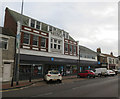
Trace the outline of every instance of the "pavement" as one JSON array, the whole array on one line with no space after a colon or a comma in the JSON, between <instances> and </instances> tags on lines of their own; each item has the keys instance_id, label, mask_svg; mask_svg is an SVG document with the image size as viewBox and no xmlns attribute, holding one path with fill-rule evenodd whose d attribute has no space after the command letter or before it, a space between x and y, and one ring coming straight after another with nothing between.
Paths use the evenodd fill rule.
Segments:
<instances>
[{"instance_id":1,"label":"pavement","mask_svg":"<svg viewBox=\"0 0 120 99\"><path fill-rule=\"evenodd\" d=\"M15 81L14 83L13 81L13 86L11 88L11 82L2 82L2 90L14 89L19 88L30 86L33 84L40 82L43 82L44 81L43 78L38 78L40 79L32 79L30 83L29 80L25 80L19 81L19 84L17 86ZM78 77L75 75L71 75L73 76L63 76L63 80L68 79L73 79Z\"/></svg>"}]
</instances>

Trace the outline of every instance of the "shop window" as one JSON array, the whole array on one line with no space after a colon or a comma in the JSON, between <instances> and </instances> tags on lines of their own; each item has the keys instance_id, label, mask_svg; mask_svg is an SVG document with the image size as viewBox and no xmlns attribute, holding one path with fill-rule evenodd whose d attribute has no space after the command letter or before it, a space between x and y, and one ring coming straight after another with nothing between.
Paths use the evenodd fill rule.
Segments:
<instances>
[{"instance_id":1,"label":"shop window","mask_svg":"<svg viewBox=\"0 0 120 99\"><path fill-rule=\"evenodd\" d=\"M38 36L35 36L34 34L33 39L33 45L38 46Z\"/></svg>"},{"instance_id":2,"label":"shop window","mask_svg":"<svg viewBox=\"0 0 120 99\"><path fill-rule=\"evenodd\" d=\"M29 44L30 42L30 34L26 33L24 33L23 43L25 44Z\"/></svg>"},{"instance_id":3,"label":"shop window","mask_svg":"<svg viewBox=\"0 0 120 99\"><path fill-rule=\"evenodd\" d=\"M31 19L31 27L34 28L35 26L35 20Z\"/></svg>"},{"instance_id":4,"label":"shop window","mask_svg":"<svg viewBox=\"0 0 120 99\"><path fill-rule=\"evenodd\" d=\"M40 29L40 22L37 21L36 24L36 29Z\"/></svg>"},{"instance_id":5,"label":"shop window","mask_svg":"<svg viewBox=\"0 0 120 99\"><path fill-rule=\"evenodd\" d=\"M41 40L41 47L44 48L46 47L46 39L42 37Z\"/></svg>"},{"instance_id":6,"label":"shop window","mask_svg":"<svg viewBox=\"0 0 120 99\"><path fill-rule=\"evenodd\" d=\"M1 48L5 50L9 49L8 48L8 38L2 38L2 40L0 40L0 48Z\"/></svg>"}]
</instances>

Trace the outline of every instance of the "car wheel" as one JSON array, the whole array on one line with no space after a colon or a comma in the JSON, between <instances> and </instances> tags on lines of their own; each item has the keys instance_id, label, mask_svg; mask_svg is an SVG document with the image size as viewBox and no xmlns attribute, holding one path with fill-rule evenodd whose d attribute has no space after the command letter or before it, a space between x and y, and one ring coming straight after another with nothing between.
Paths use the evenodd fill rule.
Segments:
<instances>
[{"instance_id":1,"label":"car wheel","mask_svg":"<svg viewBox=\"0 0 120 99\"><path fill-rule=\"evenodd\" d=\"M80 75L77 75L77 78L80 78Z\"/></svg>"},{"instance_id":2,"label":"car wheel","mask_svg":"<svg viewBox=\"0 0 120 99\"><path fill-rule=\"evenodd\" d=\"M59 83L62 83L62 80L59 80Z\"/></svg>"},{"instance_id":3,"label":"car wheel","mask_svg":"<svg viewBox=\"0 0 120 99\"><path fill-rule=\"evenodd\" d=\"M95 76L92 77L95 78Z\"/></svg>"}]
</instances>

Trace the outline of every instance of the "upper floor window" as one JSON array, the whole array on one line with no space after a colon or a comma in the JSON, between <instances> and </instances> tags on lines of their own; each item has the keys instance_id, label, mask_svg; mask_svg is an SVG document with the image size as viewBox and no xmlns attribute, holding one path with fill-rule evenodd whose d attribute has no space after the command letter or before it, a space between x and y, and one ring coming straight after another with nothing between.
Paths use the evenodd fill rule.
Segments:
<instances>
[{"instance_id":1,"label":"upper floor window","mask_svg":"<svg viewBox=\"0 0 120 99\"><path fill-rule=\"evenodd\" d=\"M66 37L68 40L68 33L66 33Z\"/></svg>"},{"instance_id":2,"label":"upper floor window","mask_svg":"<svg viewBox=\"0 0 120 99\"><path fill-rule=\"evenodd\" d=\"M74 46L74 55L76 52L76 46Z\"/></svg>"},{"instance_id":3,"label":"upper floor window","mask_svg":"<svg viewBox=\"0 0 120 99\"><path fill-rule=\"evenodd\" d=\"M37 21L36 24L36 28L39 29L40 29L40 22Z\"/></svg>"},{"instance_id":4,"label":"upper floor window","mask_svg":"<svg viewBox=\"0 0 120 99\"><path fill-rule=\"evenodd\" d=\"M31 19L31 27L35 28L35 20Z\"/></svg>"},{"instance_id":5,"label":"upper floor window","mask_svg":"<svg viewBox=\"0 0 120 99\"><path fill-rule=\"evenodd\" d=\"M57 43L57 41L58 40L54 39L54 43Z\"/></svg>"},{"instance_id":6,"label":"upper floor window","mask_svg":"<svg viewBox=\"0 0 120 99\"><path fill-rule=\"evenodd\" d=\"M112 61L111 58L109 58L109 62L111 65Z\"/></svg>"},{"instance_id":7,"label":"upper floor window","mask_svg":"<svg viewBox=\"0 0 120 99\"><path fill-rule=\"evenodd\" d=\"M63 33L63 37L65 38L65 33Z\"/></svg>"},{"instance_id":8,"label":"upper floor window","mask_svg":"<svg viewBox=\"0 0 120 99\"><path fill-rule=\"evenodd\" d=\"M48 25L44 23L42 23L42 30L44 31L48 31Z\"/></svg>"},{"instance_id":9,"label":"upper floor window","mask_svg":"<svg viewBox=\"0 0 120 99\"><path fill-rule=\"evenodd\" d=\"M68 49L68 44L65 43L65 50L67 53Z\"/></svg>"},{"instance_id":10,"label":"upper floor window","mask_svg":"<svg viewBox=\"0 0 120 99\"><path fill-rule=\"evenodd\" d=\"M49 31L52 31L52 26L49 26Z\"/></svg>"},{"instance_id":11,"label":"upper floor window","mask_svg":"<svg viewBox=\"0 0 120 99\"><path fill-rule=\"evenodd\" d=\"M72 45L70 45L70 53L72 53Z\"/></svg>"},{"instance_id":12,"label":"upper floor window","mask_svg":"<svg viewBox=\"0 0 120 99\"><path fill-rule=\"evenodd\" d=\"M41 47L44 48L46 47L46 39L42 37L41 40Z\"/></svg>"},{"instance_id":13,"label":"upper floor window","mask_svg":"<svg viewBox=\"0 0 120 99\"><path fill-rule=\"evenodd\" d=\"M0 41L0 48L1 48L5 50L9 49L8 48L8 38L2 38Z\"/></svg>"},{"instance_id":14,"label":"upper floor window","mask_svg":"<svg viewBox=\"0 0 120 99\"><path fill-rule=\"evenodd\" d=\"M35 36L34 34L33 39L33 45L38 46L38 36Z\"/></svg>"},{"instance_id":15,"label":"upper floor window","mask_svg":"<svg viewBox=\"0 0 120 99\"><path fill-rule=\"evenodd\" d=\"M26 33L24 33L23 43L25 44L29 44L30 42L30 34Z\"/></svg>"}]
</instances>

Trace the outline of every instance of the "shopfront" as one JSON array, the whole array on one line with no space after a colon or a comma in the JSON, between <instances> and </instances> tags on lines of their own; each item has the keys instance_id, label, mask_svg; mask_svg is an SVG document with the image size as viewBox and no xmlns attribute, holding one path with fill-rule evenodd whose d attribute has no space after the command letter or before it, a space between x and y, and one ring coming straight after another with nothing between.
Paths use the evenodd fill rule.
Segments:
<instances>
[{"instance_id":1,"label":"shopfront","mask_svg":"<svg viewBox=\"0 0 120 99\"><path fill-rule=\"evenodd\" d=\"M87 70L93 70L98 67L99 67L98 62L96 61L90 61L80 60L80 69L79 67L80 71Z\"/></svg>"},{"instance_id":2,"label":"shopfront","mask_svg":"<svg viewBox=\"0 0 120 99\"><path fill-rule=\"evenodd\" d=\"M27 79L29 79L31 77L33 79L40 78L44 77L46 71L51 70L58 70L63 76L68 75L73 75L77 73L77 68L78 62L77 60L69 59L60 58L50 57L39 56L27 55L23 55L23 54L19 56L21 57L20 60L21 58L20 65L20 80Z\"/></svg>"}]
</instances>

